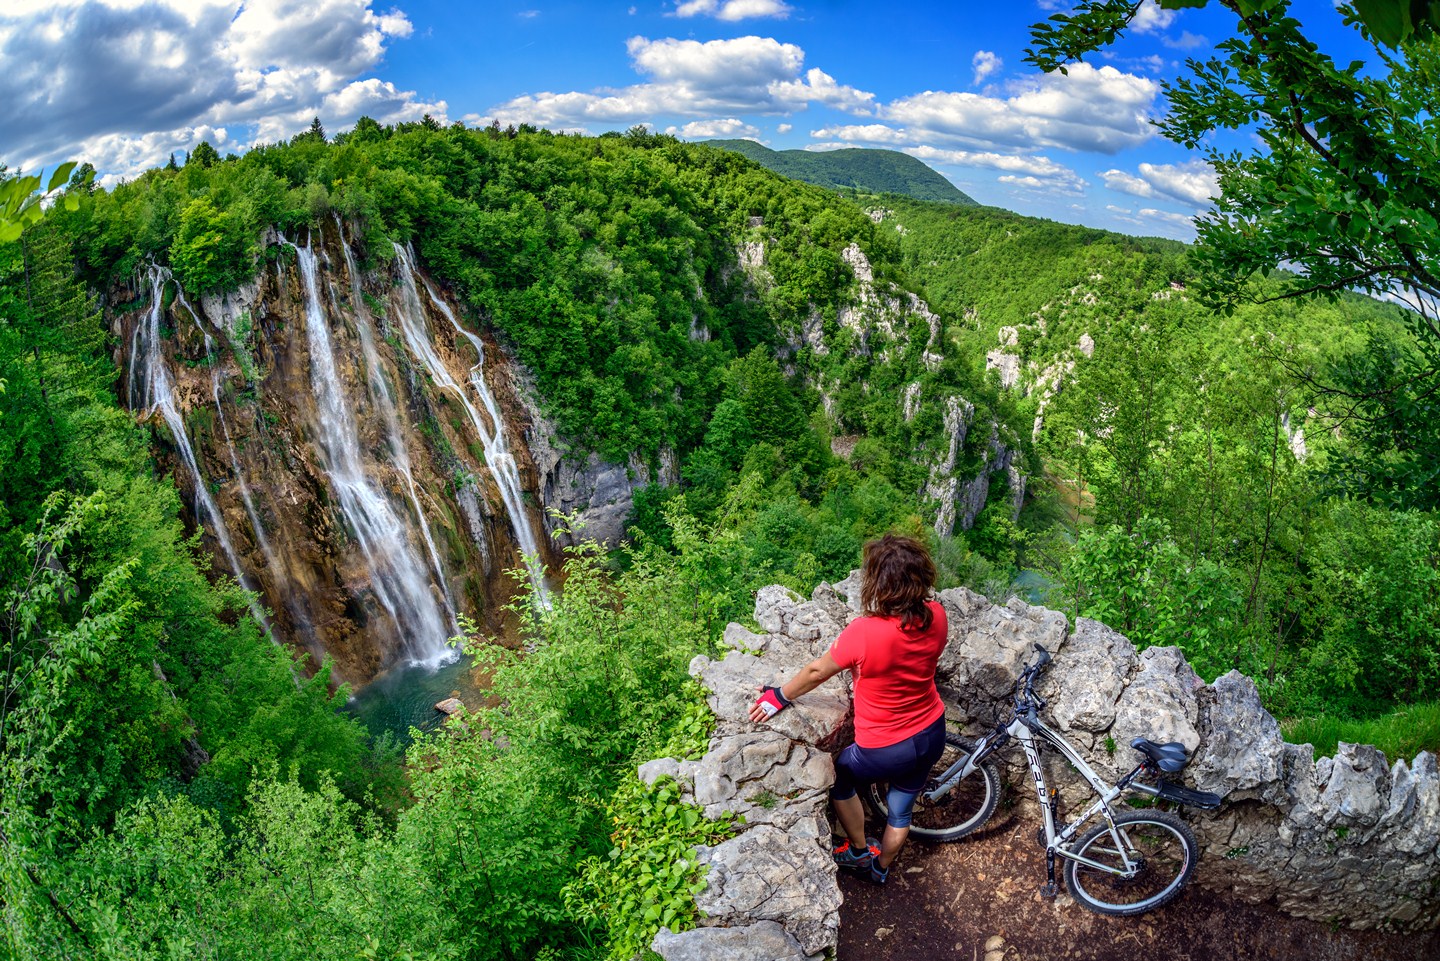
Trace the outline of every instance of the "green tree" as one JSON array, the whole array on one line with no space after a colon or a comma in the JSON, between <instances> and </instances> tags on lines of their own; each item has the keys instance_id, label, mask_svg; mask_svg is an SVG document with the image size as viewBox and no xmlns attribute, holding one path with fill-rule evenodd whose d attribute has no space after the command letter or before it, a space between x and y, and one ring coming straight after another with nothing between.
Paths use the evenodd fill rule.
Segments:
<instances>
[{"instance_id":1,"label":"green tree","mask_svg":"<svg viewBox=\"0 0 1440 961\"><path fill-rule=\"evenodd\" d=\"M1400 295L1412 308L1404 314L1419 342L1419 354L1402 375L1428 396L1440 380L1440 166L1415 160L1440 152L1432 118L1440 107L1440 43L1433 28L1440 4L1376 0L1343 9L1346 23L1372 45L1374 70L1359 61L1341 66L1307 37L1286 0L1216 0L1236 16L1235 34L1221 43L1216 58L1188 62L1189 75L1164 84L1169 113L1159 125L1166 138L1201 153L1217 171L1221 193L1213 211L1198 217L1196 255L1210 302L1230 311L1238 299L1276 299L1362 290L1379 296ZM1141 5L1125 0L1094 0L1032 28L1035 46L1026 59L1044 69L1058 69L1115 41ZM1393 392L1366 392L1364 384L1333 379L1331 385L1383 416L1395 407ZM1211 135L1222 130L1252 130L1259 145L1248 152L1222 150ZM1420 466L1440 454L1421 433L1410 440L1428 443L1405 486L1435 489L1433 473ZM1253 277L1282 271L1279 288L1254 286Z\"/></svg>"},{"instance_id":2,"label":"green tree","mask_svg":"<svg viewBox=\"0 0 1440 961\"><path fill-rule=\"evenodd\" d=\"M221 211L209 198L199 197L187 203L181 215L179 231L170 252L176 276L186 290L196 293L205 293L226 289L243 277L249 265L246 256L246 242L233 214Z\"/></svg>"},{"instance_id":3,"label":"green tree","mask_svg":"<svg viewBox=\"0 0 1440 961\"><path fill-rule=\"evenodd\" d=\"M209 168L220 162L219 154L209 142L202 140L188 156L186 162L186 168L194 164L202 168Z\"/></svg>"},{"instance_id":4,"label":"green tree","mask_svg":"<svg viewBox=\"0 0 1440 961\"><path fill-rule=\"evenodd\" d=\"M302 133L293 138L293 142L303 142L326 143L327 139L324 127L318 115L313 118L310 126Z\"/></svg>"}]
</instances>

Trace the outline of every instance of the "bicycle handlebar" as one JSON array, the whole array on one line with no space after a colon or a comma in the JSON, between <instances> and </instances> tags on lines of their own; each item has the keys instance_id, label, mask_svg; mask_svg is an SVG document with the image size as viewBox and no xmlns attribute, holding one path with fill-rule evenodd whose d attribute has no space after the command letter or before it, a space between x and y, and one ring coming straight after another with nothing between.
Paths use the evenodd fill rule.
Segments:
<instances>
[{"instance_id":1,"label":"bicycle handlebar","mask_svg":"<svg viewBox=\"0 0 1440 961\"><path fill-rule=\"evenodd\" d=\"M1016 705L1017 713L1023 713L1032 723L1036 721L1037 710L1045 708L1047 702L1034 691L1034 682L1045 666L1049 664L1052 658L1047 650L1037 643L1034 648L1038 656L1033 664L1027 665L1023 670L1017 682Z\"/></svg>"}]
</instances>

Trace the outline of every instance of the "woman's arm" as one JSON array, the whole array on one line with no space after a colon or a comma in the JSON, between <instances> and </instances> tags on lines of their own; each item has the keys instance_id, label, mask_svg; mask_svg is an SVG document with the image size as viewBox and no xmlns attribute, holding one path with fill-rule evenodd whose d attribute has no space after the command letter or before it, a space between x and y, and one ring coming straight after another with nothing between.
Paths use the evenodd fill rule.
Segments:
<instances>
[{"instance_id":1,"label":"woman's arm","mask_svg":"<svg viewBox=\"0 0 1440 961\"><path fill-rule=\"evenodd\" d=\"M843 669L828 652L803 667L793 676L780 686L779 691L787 702L808 692L835 675ZM749 714L752 721L757 722L766 719L769 714L758 702L751 707Z\"/></svg>"}]
</instances>

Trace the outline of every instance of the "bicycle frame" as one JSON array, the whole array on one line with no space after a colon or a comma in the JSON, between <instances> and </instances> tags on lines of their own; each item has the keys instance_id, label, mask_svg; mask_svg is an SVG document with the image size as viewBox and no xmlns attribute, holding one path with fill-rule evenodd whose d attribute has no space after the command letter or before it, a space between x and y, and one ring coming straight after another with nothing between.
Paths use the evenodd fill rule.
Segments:
<instances>
[{"instance_id":1,"label":"bicycle frame","mask_svg":"<svg viewBox=\"0 0 1440 961\"><path fill-rule=\"evenodd\" d=\"M1047 845L1047 855L1063 857L1124 878L1132 877L1138 870L1137 864L1131 860L1129 839L1116 824L1109 804L1125 793L1143 765L1138 766L1114 785L1105 782L1063 737L1049 728L1033 713L1026 715L1017 710L1012 720L981 738L972 754L962 761L958 761L943 773L936 788L922 795L927 801L934 802L940 799L990 755L995 753L1013 737L1023 746L1042 813ZM1058 828L1053 793L1047 786L1039 756L1039 742L1048 743L1078 771L1098 798L1089 808L1062 828ZM1091 860L1069 850L1067 846L1083 825L1098 814L1103 815L1124 866L1123 870Z\"/></svg>"}]
</instances>

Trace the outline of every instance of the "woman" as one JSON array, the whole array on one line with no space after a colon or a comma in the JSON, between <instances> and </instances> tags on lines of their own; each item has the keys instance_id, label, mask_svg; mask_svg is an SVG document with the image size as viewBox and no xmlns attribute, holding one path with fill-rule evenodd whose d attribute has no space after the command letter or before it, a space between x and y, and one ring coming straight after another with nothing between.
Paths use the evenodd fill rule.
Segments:
<instances>
[{"instance_id":1,"label":"woman","mask_svg":"<svg viewBox=\"0 0 1440 961\"><path fill-rule=\"evenodd\" d=\"M855 739L836 759L836 782L830 793L846 841L833 851L836 863L858 871L877 884L885 884L889 870L908 835L914 803L945 744L944 707L935 685L935 667L947 640L947 618L940 604L928 599L935 580L935 568L924 546L909 537L888 535L865 545L861 589L863 615L846 627L826 654L807 665L779 687L766 687L749 712L753 722L767 719L842 670L850 669L854 677ZM859 785L877 781L889 781L887 825L879 845L864 834L864 811L856 790Z\"/></svg>"}]
</instances>

